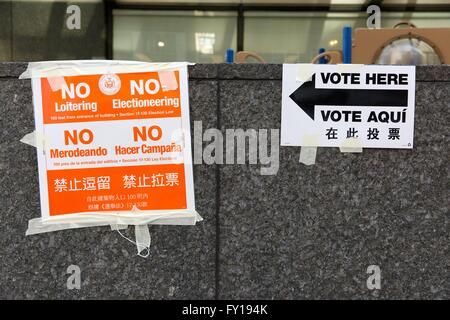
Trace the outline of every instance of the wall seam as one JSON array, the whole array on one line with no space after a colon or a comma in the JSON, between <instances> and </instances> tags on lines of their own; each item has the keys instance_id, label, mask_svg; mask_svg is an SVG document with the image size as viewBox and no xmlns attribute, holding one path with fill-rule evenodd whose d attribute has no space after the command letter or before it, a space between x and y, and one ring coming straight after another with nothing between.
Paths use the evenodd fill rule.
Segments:
<instances>
[{"instance_id":1,"label":"wall seam","mask_svg":"<svg viewBox=\"0 0 450 320\"><path fill-rule=\"evenodd\" d=\"M11 61L14 61L14 54L13 41L13 37L14 33L13 28L14 24L13 23L13 1L11 0L10 3L10 57Z\"/></svg>"},{"instance_id":2,"label":"wall seam","mask_svg":"<svg viewBox=\"0 0 450 320\"><path fill-rule=\"evenodd\" d=\"M221 189L220 164L216 164L215 177L216 181L216 185L215 204L216 208L215 213L215 233L216 231L215 246L216 250L215 254L215 298L217 301L220 297L220 252L221 248L220 243L220 199ZM220 82L221 81L217 80L216 107L216 114L217 128L223 129L221 127L220 104Z\"/></svg>"}]
</instances>

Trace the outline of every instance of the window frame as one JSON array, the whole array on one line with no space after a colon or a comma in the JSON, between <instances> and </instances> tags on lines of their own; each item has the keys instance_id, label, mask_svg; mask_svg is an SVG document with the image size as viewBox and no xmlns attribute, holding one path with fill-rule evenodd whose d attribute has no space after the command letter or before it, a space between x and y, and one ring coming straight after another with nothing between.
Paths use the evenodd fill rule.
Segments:
<instances>
[{"instance_id":1,"label":"window frame","mask_svg":"<svg viewBox=\"0 0 450 320\"><path fill-rule=\"evenodd\" d=\"M403 5L401 4L383 5L383 0L368 0L362 5L293 5L289 4L285 5L268 5L246 4L228 4L224 5L218 4L145 4L141 3L135 4L104 0L105 12L106 38L105 53L106 59L113 59L113 10L120 10L167 11L230 11L236 13L237 40L236 47L238 52L244 50L244 44L245 12L266 11L291 12L346 12L357 13L366 12L366 8L370 5L378 5L382 12L433 12L450 11L450 5L442 4L427 4Z\"/></svg>"}]
</instances>

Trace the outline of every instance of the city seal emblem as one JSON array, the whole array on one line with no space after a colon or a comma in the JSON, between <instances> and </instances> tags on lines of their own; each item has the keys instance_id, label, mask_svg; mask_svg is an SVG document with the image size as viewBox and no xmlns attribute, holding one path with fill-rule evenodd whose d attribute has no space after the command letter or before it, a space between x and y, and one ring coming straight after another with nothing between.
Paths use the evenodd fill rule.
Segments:
<instances>
[{"instance_id":1,"label":"city seal emblem","mask_svg":"<svg viewBox=\"0 0 450 320\"><path fill-rule=\"evenodd\" d=\"M115 74L105 74L100 77L99 82L99 88L102 93L106 95L113 95L117 93L120 90L121 86L121 81L119 77Z\"/></svg>"}]
</instances>

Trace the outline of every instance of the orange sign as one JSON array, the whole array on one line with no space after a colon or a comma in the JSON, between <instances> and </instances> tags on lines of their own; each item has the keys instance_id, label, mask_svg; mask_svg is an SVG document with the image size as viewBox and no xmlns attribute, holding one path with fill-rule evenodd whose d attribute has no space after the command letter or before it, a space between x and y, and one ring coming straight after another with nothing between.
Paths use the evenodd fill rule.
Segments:
<instances>
[{"instance_id":1,"label":"orange sign","mask_svg":"<svg viewBox=\"0 0 450 320\"><path fill-rule=\"evenodd\" d=\"M173 70L153 72L99 74L33 79L34 104L37 136L43 137L44 143L38 147L38 154L42 216L47 217L83 213L121 212L135 210L154 211L194 209L193 184L190 139L187 76L187 67L181 67Z\"/></svg>"}]
</instances>

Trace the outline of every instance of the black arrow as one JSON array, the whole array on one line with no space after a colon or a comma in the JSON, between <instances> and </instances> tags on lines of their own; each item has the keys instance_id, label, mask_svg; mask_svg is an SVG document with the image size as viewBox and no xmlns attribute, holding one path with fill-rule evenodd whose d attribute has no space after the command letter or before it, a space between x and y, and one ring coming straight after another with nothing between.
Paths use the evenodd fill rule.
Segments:
<instances>
[{"instance_id":1,"label":"black arrow","mask_svg":"<svg viewBox=\"0 0 450 320\"><path fill-rule=\"evenodd\" d=\"M314 110L316 105L354 106L376 106L380 107L384 106L395 107L407 107L408 90L399 90L355 89L329 89L315 88L315 75L313 75L311 81L305 82L289 96L310 118L314 120Z\"/></svg>"}]
</instances>

